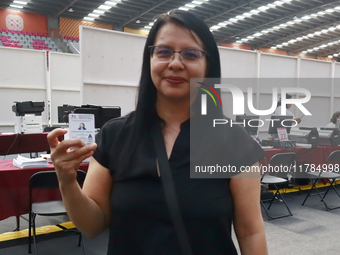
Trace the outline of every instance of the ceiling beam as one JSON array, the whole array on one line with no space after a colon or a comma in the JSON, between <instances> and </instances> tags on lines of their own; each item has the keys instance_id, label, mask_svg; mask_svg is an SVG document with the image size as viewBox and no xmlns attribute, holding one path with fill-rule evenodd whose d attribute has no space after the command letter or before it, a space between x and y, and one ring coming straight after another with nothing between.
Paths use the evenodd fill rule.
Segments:
<instances>
[{"instance_id":1,"label":"ceiling beam","mask_svg":"<svg viewBox=\"0 0 340 255\"><path fill-rule=\"evenodd\" d=\"M267 26L273 23L278 24L278 21L283 20L284 20L289 17L293 17L296 15L298 15L307 11L306 9L302 9L295 12L290 13L286 15L282 16L278 19L272 19L272 20L268 22L264 22L259 25L256 25L248 29L242 29L237 32L226 36L218 40L218 42L222 42L234 37L239 36L245 33L255 30L261 30L269 27ZM311 10L322 7L326 7L326 6L339 1L337 0L324 0L323 2L314 4L312 8L311 8L307 10Z\"/></svg>"},{"instance_id":2,"label":"ceiling beam","mask_svg":"<svg viewBox=\"0 0 340 255\"><path fill-rule=\"evenodd\" d=\"M118 25L118 26L123 27L132 22L138 18L139 18L143 15L150 12L151 11L156 8L168 2L170 2L170 0L162 0L164 1L159 1L156 3L144 8L140 11L135 13L134 15L130 15L123 23L119 24Z\"/></svg>"},{"instance_id":3,"label":"ceiling beam","mask_svg":"<svg viewBox=\"0 0 340 255\"><path fill-rule=\"evenodd\" d=\"M67 4L66 4L64 8L54 15L53 14L54 18L55 18L60 16L63 12L67 10L74 4L79 0L69 0Z\"/></svg>"}]
</instances>

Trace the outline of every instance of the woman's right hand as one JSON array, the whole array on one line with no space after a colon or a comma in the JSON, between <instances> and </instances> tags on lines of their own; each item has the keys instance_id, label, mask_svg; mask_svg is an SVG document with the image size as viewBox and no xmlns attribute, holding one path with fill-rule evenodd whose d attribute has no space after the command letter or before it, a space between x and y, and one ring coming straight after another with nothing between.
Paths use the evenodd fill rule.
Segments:
<instances>
[{"instance_id":1,"label":"woman's right hand","mask_svg":"<svg viewBox=\"0 0 340 255\"><path fill-rule=\"evenodd\" d=\"M66 134L68 130L57 128L50 132L47 137L47 140L49 144L51 153L51 158L54 164L56 172L58 177L59 183L68 184L76 181L77 171L82 161L89 157L93 155L93 151L97 146L95 143L85 146L83 142L79 139L69 139L59 142L58 137Z\"/></svg>"}]
</instances>

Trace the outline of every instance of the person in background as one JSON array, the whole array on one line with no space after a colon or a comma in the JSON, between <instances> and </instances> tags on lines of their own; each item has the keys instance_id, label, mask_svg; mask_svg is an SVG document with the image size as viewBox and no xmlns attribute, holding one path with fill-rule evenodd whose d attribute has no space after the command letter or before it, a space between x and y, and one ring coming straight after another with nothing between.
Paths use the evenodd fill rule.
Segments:
<instances>
[{"instance_id":1,"label":"person in background","mask_svg":"<svg viewBox=\"0 0 340 255\"><path fill-rule=\"evenodd\" d=\"M294 114L290 111L291 106L292 106L291 104L287 104L286 107L286 115L291 116L293 116L293 118L298 124L302 121L301 120L300 118L296 118ZM277 107L274 113L274 115L281 115L281 98L280 98L277 104ZM286 99L290 99L293 97L289 94L286 94Z\"/></svg>"},{"instance_id":2,"label":"person in background","mask_svg":"<svg viewBox=\"0 0 340 255\"><path fill-rule=\"evenodd\" d=\"M145 254L158 254L177 255L181 254L180 243L165 198L161 175L158 166L156 149L153 143L154 128L161 132L172 175L180 211L193 254L236 255L237 251L232 239L232 224L235 231L242 255L268 255L263 219L260 206L260 177L257 173L255 178L245 178L244 172L237 174L231 178L190 178L190 150L200 150L205 157L211 146L218 145L228 153L221 153L221 158L238 167L247 166L259 169L259 161L264 155L260 146L238 125L220 128L225 137L219 136L209 144L214 132L211 122L204 122L205 117L199 114L200 100L192 102L190 97L192 92L199 99L197 86L191 90L190 78L221 78L221 69L218 48L213 36L205 22L190 12L174 10L158 17L150 31L144 48L142 69L136 110L126 116L108 121L101 129L96 138L96 144L84 145L78 138L58 142L58 136L65 134L66 130L56 129L48 135L52 158L57 174L64 203L70 218L77 228L86 236L92 238L109 228L109 238L108 255ZM190 147L190 124L192 119L209 125L206 141L200 133L201 147ZM76 171L83 159L92 156L83 188L79 187L76 178ZM211 105L207 110L216 111L216 116L223 118L222 106ZM193 103L198 109L193 113L189 110ZM218 141L228 141L219 144Z\"/></svg>"},{"instance_id":3,"label":"person in background","mask_svg":"<svg viewBox=\"0 0 340 255\"><path fill-rule=\"evenodd\" d=\"M336 128L336 124L338 119L340 119L340 111L335 112L332 116L331 120L330 120L331 122L326 125L326 128Z\"/></svg>"}]
</instances>

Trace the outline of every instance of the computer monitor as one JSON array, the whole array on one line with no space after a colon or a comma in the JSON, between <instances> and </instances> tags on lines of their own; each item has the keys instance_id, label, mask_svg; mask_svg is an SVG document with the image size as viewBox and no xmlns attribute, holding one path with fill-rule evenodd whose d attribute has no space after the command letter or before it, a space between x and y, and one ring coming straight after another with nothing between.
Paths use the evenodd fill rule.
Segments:
<instances>
[{"instance_id":1,"label":"computer monitor","mask_svg":"<svg viewBox=\"0 0 340 255\"><path fill-rule=\"evenodd\" d=\"M241 125L244 127L249 134L254 136L257 135L258 127L262 125L261 124L259 120L259 116L255 115L237 115L236 118L236 122L239 123L244 123L239 125Z\"/></svg>"},{"instance_id":2,"label":"computer monitor","mask_svg":"<svg viewBox=\"0 0 340 255\"><path fill-rule=\"evenodd\" d=\"M290 129L295 126L295 122L293 120L293 116L289 115L272 115L271 118L271 120L269 124L268 134L275 135L277 135L277 128L285 128L287 129L287 133L290 133Z\"/></svg>"},{"instance_id":3,"label":"computer monitor","mask_svg":"<svg viewBox=\"0 0 340 255\"><path fill-rule=\"evenodd\" d=\"M73 113L76 108L80 108L80 106L76 106L68 105L65 104L61 106L58 106L58 123L68 123L68 115L69 113Z\"/></svg>"},{"instance_id":4,"label":"computer monitor","mask_svg":"<svg viewBox=\"0 0 340 255\"><path fill-rule=\"evenodd\" d=\"M121 115L121 108L118 106L114 106L106 107L90 105L82 105L82 107L74 109L74 113L94 114L95 118L95 128L101 128L108 120L122 116Z\"/></svg>"}]
</instances>

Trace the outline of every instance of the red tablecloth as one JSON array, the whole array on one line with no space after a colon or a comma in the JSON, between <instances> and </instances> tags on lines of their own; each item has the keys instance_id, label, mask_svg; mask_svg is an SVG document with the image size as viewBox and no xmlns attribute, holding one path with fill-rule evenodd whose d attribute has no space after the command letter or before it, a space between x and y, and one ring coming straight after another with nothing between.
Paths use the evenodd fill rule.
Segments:
<instances>
[{"instance_id":1,"label":"red tablecloth","mask_svg":"<svg viewBox=\"0 0 340 255\"><path fill-rule=\"evenodd\" d=\"M296 162L299 164L303 164L303 163L319 165L325 163L328 157L332 152L336 150L340 150L340 146L319 146L315 148L303 148L297 147L292 151L296 152ZM277 153L290 152L293 150L285 149L279 149L273 148L271 149L265 149L265 159L261 160L260 164L261 163L264 164L269 162L270 158Z\"/></svg>"},{"instance_id":2,"label":"red tablecloth","mask_svg":"<svg viewBox=\"0 0 340 255\"><path fill-rule=\"evenodd\" d=\"M0 134L0 155L13 154L25 153L36 152L40 152L49 151L49 146L46 137L49 132L43 132L45 133L31 134Z\"/></svg>"},{"instance_id":3,"label":"red tablecloth","mask_svg":"<svg viewBox=\"0 0 340 255\"><path fill-rule=\"evenodd\" d=\"M54 164L49 164L48 168L43 168L21 169L16 167L12 165L12 160L2 160L0 163L0 220L6 219L11 216L19 216L28 213L29 209L29 185L29 180L32 174L41 171L54 170ZM60 195L58 191L52 192L47 192L44 190L40 190L38 194L39 201L58 199L60 199ZM81 164L80 169L87 172L88 164Z\"/></svg>"}]
</instances>

